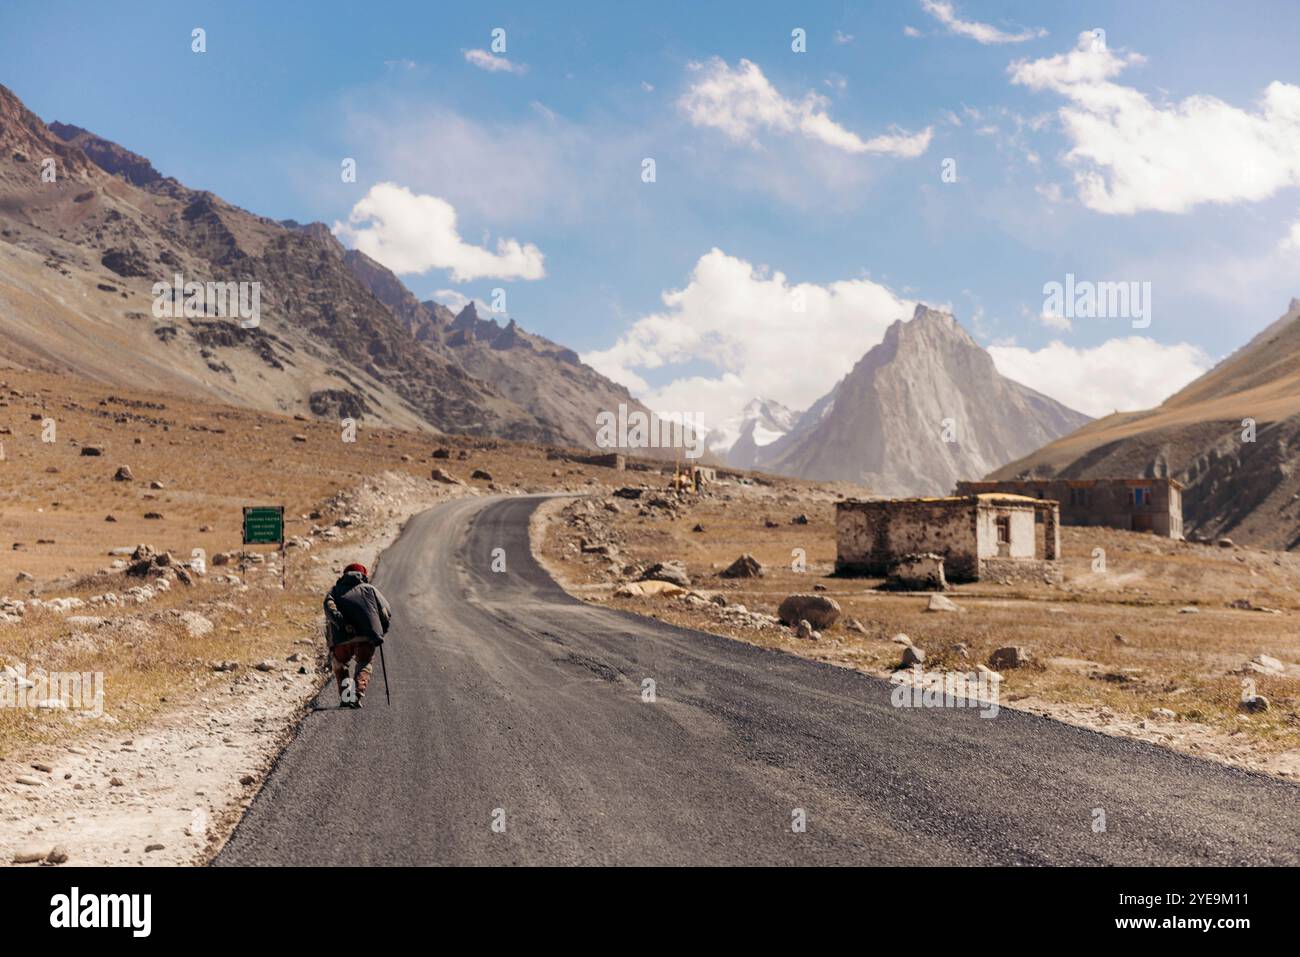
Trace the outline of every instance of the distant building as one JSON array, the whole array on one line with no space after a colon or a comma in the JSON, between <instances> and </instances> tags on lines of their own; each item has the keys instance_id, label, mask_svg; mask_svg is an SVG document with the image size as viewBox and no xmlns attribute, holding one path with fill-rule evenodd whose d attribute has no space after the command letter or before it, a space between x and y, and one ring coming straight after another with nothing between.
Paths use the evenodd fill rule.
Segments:
<instances>
[{"instance_id":1,"label":"distant building","mask_svg":"<svg viewBox=\"0 0 1300 957\"><path fill-rule=\"evenodd\" d=\"M1061 520L1067 525L1108 527L1153 533L1160 536L1178 539L1183 538L1181 483L1170 478L1119 479L1041 479L959 482L956 491L958 495L997 492L1015 494L1060 502Z\"/></svg>"},{"instance_id":2,"label":"distant building","mask_svg":"<svg viewBox=\"0 0 1300 957\"><path fill-rule=\"evenodd\" d=\"M1021 495L994 493L931 498L848 500L837 503L837 573L886 577L902 562L930 552L943 557L945 577L951 581L970 581L986 578L1060 578L1059 508L1056 502Z\"/></svg>"}]
</instances>

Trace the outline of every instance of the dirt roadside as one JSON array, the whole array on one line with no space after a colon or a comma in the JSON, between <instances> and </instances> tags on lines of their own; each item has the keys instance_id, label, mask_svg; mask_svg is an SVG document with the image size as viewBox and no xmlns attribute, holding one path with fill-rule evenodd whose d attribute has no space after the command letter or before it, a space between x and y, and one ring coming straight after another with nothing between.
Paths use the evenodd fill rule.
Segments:
<instances>
[{"instance_id":1,"label":"dirt roadside","mask_svg":"<svg viewBox=\"0 0 1300 957\"><path fill-rule=\"evenodd\" d=\"M87 718L86 729L72 744L27 746L0 761L0 864L66 862L76 865L188 865L204 863L222 847L324 680L323 642L310 609L296 609L300 621L313 623L290 640L297 649L278 662L237 662L237 667L130 733L117 732L110 717ZM340 564L358 559L373 567L408 517L449 498L478 492L466 486L438 486L390 471L340 494L333 505L350 519L337 535L322 542L295 572L306 576L312 590L324 593ZM248 574L247 580L201 610L216 618L224 605L237 607L263 587L275 591L279 583Z\"/></svg>"}]
</instances>

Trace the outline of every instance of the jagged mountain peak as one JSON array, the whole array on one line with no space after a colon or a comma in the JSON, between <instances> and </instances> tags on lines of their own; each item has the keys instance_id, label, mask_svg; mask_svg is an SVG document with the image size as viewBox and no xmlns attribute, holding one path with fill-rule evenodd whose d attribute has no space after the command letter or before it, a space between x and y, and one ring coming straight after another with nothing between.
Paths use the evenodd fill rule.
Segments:
<instances>
[{"instance_id":1,"label":"jagged mountain peak","mask_svg":"<svg viewBox=\"0 0 1300 957\"><path fill-rule=\"evenodd\" d=\"M757 466L809 479L850 481L865 485L875 494L946 494L962 478L975 478L1087 422L1089 418L999 374L990 355L977 344L951 314L919 304L910 321L896 320L884 335L826 395L811 406L789 433L758 451Z\"/></svg>"}]
</instances>

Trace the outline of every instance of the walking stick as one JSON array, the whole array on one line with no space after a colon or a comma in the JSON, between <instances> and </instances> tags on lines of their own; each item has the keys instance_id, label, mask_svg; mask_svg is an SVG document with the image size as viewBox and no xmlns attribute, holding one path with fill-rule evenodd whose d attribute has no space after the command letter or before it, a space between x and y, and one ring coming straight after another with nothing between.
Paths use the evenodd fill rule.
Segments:
<instances>
[{"instance_id":1,"label":"walking stick","mask_svg":"<svg viewBox=\"0 0 1300 957\"><path fill-rule=\"evenodd\" d=\"M391 698L389 692L389 688L386 669L386 660L384 656L384 650L382 642L379 646L381 661L381 669L383 673L385 687L386 703L391 706Z\"/></svg>"}]
</instances>

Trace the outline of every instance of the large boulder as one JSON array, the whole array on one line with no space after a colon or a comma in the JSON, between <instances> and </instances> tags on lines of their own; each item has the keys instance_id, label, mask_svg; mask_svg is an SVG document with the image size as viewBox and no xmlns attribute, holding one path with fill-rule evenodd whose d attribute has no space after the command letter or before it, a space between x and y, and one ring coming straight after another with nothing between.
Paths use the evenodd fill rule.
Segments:
<instances>
[{"instance_id":1,"label":"large boulder","mask_svg":"<svg viewBox=\"0 0 1300 957\"><path fill-rule=\"evenodd\" d=\"M718 574L723 578L747 578L760 577L764 575L764 569L761 563L750 554L746 553L740 556L730 565Z\"/></svg>"},{"instance_id":2,"label":"large boulder","mask_svg":"<svg viewBox=\"0 0 1300 957\"><path fill-rule=\"evenodd\" d=\"M988 663L991 668L998 671L1023 667L1029 663L1031 656L1028 650L1021 646L1005 646L995 650L988 659Z\"/></svg>"},{"instance_id":3,"label":"large boulder","mask_svg":"<svg viewBox=\"0 0 1300 957\"><path fill-rule=\"evenodd\" d=\"M778 619L788 626L796 626L800 620L806 620L816 629L825 629L837 621L841 613L841 608L835 600L823 595L815 594L793 594L784 599L778 609Z\"/></svg>"},{"instance_id":4,"label":"large boulder","mask_svg":"<svg viewBox=\"0 0 1300 957\"><path fill-rule=\"evenodd\" d=\"M680 560L670 560L668 561L655 563L645 570L638 578L642 581L665 581L686 588L690 588L691 582L684 565Z\"/></svg>"}]
</instances>

